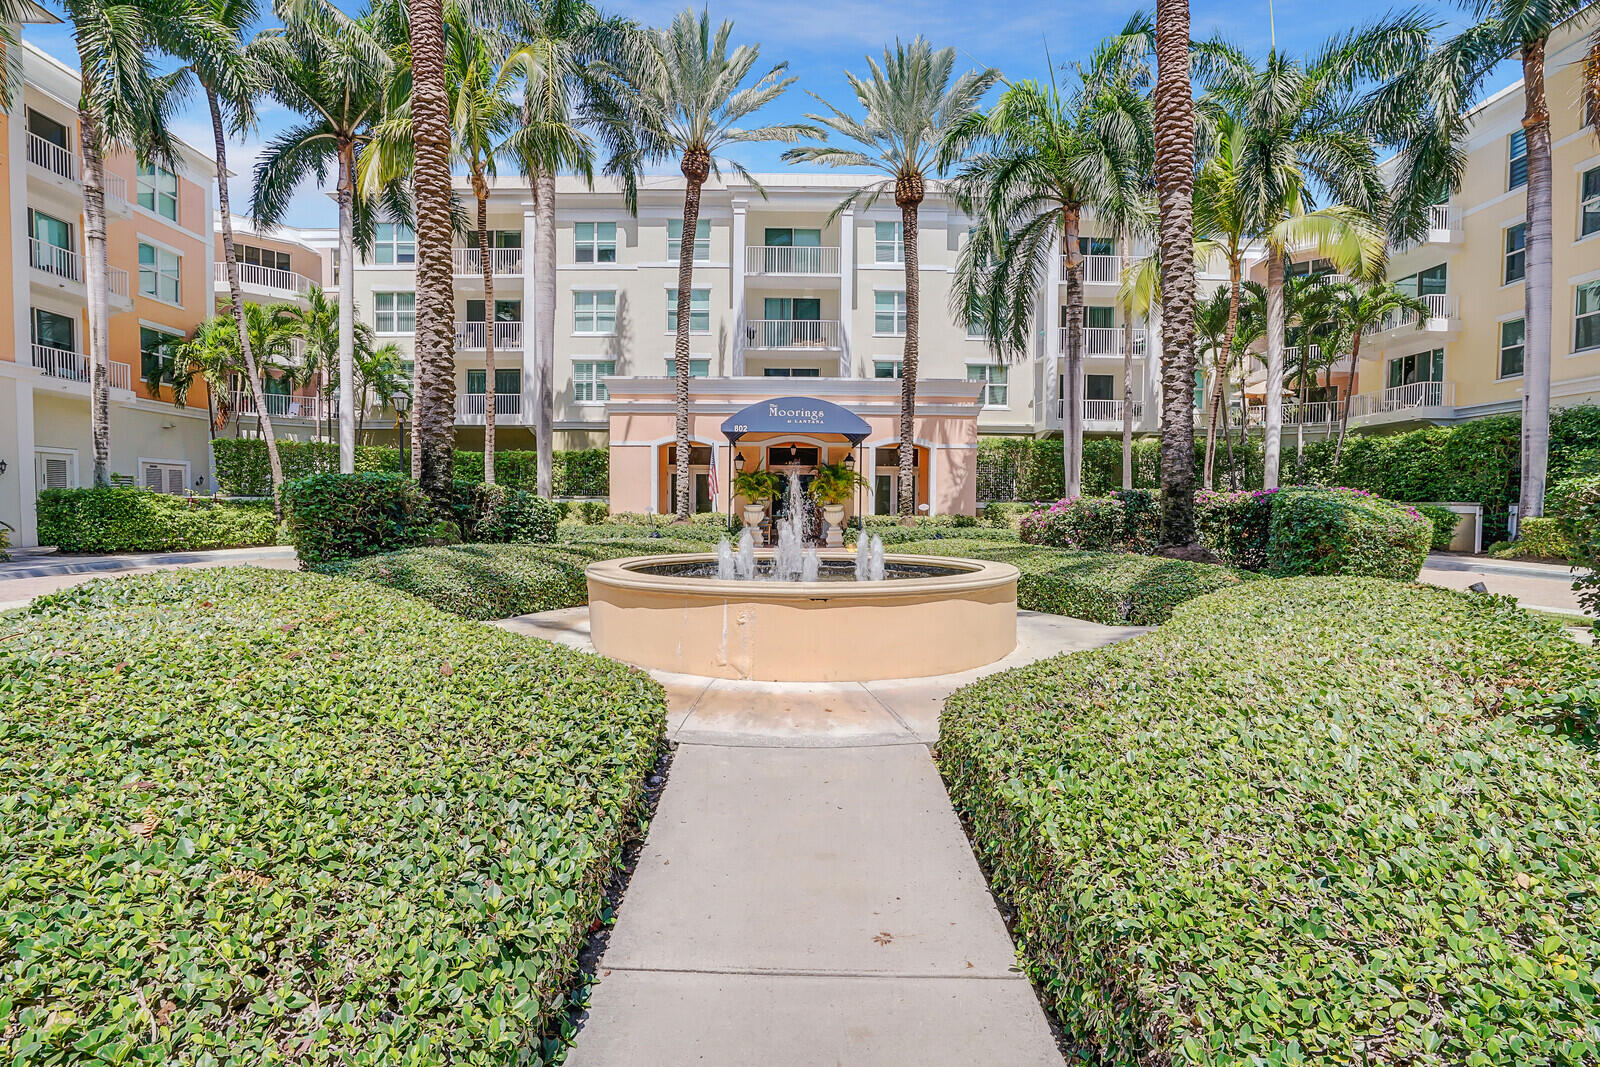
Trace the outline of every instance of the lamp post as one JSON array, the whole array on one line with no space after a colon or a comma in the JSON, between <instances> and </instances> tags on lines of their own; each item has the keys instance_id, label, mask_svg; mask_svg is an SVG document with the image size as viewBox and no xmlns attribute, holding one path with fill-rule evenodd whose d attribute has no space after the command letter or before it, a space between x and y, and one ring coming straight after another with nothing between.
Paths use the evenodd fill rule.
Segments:
<instances>
[{"instance_id":1,"label":"lamp post","mask_svg":"<svg viewBox=\"0 0 1600 1067\"><path fill-rule=\"evenodd\" d=\"M851 483L852 487L852 502L855 513L854 517L858 524L858 531L864 531L864 526L861 522L859 501L860 495L859 486L852 477ZM856 470L856 444L851 449L847 454L844 461L847 471L853 476Z\"/></svg>"},{"instance_id":2,"label":"lamp post","mask_svg":"<svg viewBox=\"0 0 1600 1067\"><path fill-rule=\"evenodd\" d=\"M400 463L402 475L408 475L409 469L406 450L407 436L405 429L405 418L411 399L409 394L402 392L396 394L390 402L396 413L399 426L400 438Z\"/></svg>"}]
</instances>

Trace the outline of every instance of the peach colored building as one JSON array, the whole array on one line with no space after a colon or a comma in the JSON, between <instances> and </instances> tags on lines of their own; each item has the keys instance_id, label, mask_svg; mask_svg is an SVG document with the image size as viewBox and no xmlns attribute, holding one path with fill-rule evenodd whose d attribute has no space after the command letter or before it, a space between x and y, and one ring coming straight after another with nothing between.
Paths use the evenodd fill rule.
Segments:
<instances>
[{"instance_id":1,"label":"peach colored building","mask_svg":"<svg viewBox=\"0 0 1600 1067\"><path fill-rule=\"evenodd\" d=\"M723 431L724 420L754 403L781 398L817 398L861 417L870 429L856 454L858 470L868 481L861 503L867 513L891 514L898 492L899 382L893 379L821 378L798 382L749 377L691 379L691 467L697 511L736 511L744 501L728 499L730 475L741 456L747 469L762 468L799 475L805 482L820 462L842 462L853 449L840 435L794 432L753 434L732 446ZM606 406L610 470L610 506L613 511L671 514L676 474L675 381L666 377L613 376L605 380L610 395ZM920 379L914 435L918 509L930 514L972 514L976 510L978 422L984 388L981 382L952 379Z\"/></svg>"}]
</instances>

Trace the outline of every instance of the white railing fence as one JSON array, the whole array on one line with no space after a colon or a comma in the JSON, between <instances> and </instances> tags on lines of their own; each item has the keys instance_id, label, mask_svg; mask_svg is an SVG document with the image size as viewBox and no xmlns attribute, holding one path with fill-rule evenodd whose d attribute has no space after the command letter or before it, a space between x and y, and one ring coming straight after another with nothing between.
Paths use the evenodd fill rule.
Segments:
<instances>
[{"instance_id":1,"label":"white railing fence","mask_svg":"<svg viewBox=\"0 0 1600 1067\"><path fill-rule=\"evenodd\" d=\"M237 264L241 284L299 294L306 294L312 286L312 280L292 271L241 262ZM224 285L228 283L226 262L217 262L215 269L216 284Z\"/></svg>"},{"instance_id":2,"label":"white railing fence","mask_svg":"<svg viewBox=\"0 0 1600 1067\"><path fill-rule=\"evenodd\" d=\"M840 348L840 323L836 320L749 320L746 324L746 347L759 349L782 348Z\"/></svg>"},{"instance_id":3,"label":"white railing fence","mask_svg":"<svg viewBox=\"0 0 1600 1067\"><path fill-rule=\"evenodd\" d=\"M316 420L326 417L326 409L331 410L322 397L266 393L264 397L266 414L271 418ZM242 390L231 393L231 401L234 411L241 415L254 417L258 411L253 391Z\"/></svg>"},{"instance_id":4,"label":"white railing fence","mask_svg":"<svg viewBox=\"0 0 1600 1067\"><path fill-rule=\"evenodd\" d=\"M521 275L523 268L523 248L491 248L490 253L490 263L495 276ZM478 248L452 248L453 273L458 276L481 276L482 272L480 255Z\"/></svg>"},{"instance_id":5,"label":"white railing fence","mask_svg":"<svg viewBox=\"0 0 1600 1067\"><path fill-rule=\"evenodd\" d=\"M1429 230L1457 230L1461 228L1460 216L1458 210L1450 205L1432 205L1429 209Z\"/></svg>"},{"instance_id":6,"label":"white railing fence","mask_svg":"<svg viewBox=\"0 0 1600 1067\"><path fill-rule=\"evenodd\" d=\"M1121 255L1103 254L1084 254L1079 257L1082 273L1082 279L1085 284L1116 284L1120 282L1125 259ZM1061 270L1065 279L1069 266L1067 256L1063 254L1061 258Z\"/></svg>"},{"instance_id":7,"label":"white railing fence","mask_svg":"<svg viewBox=\"0 0 1600 1067\"><path fill-rule=\"evenodd\" d=\"M1125 330L1121 327L1083 327L1082 332L1082 353L1085 357L1118 356L1123 355ZM1132 335L1134 356L1142 355L1145 350L1145 334L1140 330L1135 330ZM1059 341L1060 349L1064 354L1067 348L1069 328L1063 325L1059 330Z\"/></svg>"},{"instance_id":8,"label":"white railing fence","mask_svg":"<svg viewBox=\"0 0 1600 1067\"><path fill-rule=\"evenodd\" d=\"M29 238L29 263L34 269L76 282L83 282L83 269L82 260L78 253L71 249L57 246L34 238Z\"/></svg>"},{"instance_id":9,"label":"white railing fence","mask_svg":"<svg viewBox=\"0 0 1600 1067\"><path fill-rule=\"evenodd\" d=\"M26 151L28 162L60 177L75 181L78 177L79 166L77 157L71 152L33 133L28 133Z\"/></svg>"},{"instance_id":10,"label":"white railing fence","mask_svg":"<svg viewBox=\"0 0 1600 1067\"><path fill-rule=\"evenodd\" d=\"M839 251L838 247L812 246L748 246L746 270L751 274L837 274L839 270Z\"/></svg>"},{"instance_id":11,"label":"white railing fence","mask_svg":"<svg viewBox=\"0 0 1600 1067\"><path fill-rule=\"evenodd\" d=\"M31 344L31 361L33 366L48 376L87 384L91 378L90 360L87 355L40 344ZM108 383L113 388L130 390L132 385L132 367L126 363L111 361L108 366Z\"/></svg>"},{"instance_id":12,"label":"white railing fence","mask_svg":"<svg viewBox=\"0 0 1600 1067\"><path fill-rule=\"evenodd\" d=\"M1388 388L1374 393L1360 394L1352 398L1351 417L1399 412L1417 408L1454 406L1454 383L1427 381Z\"/></svg>"},{"instance_id":13,"label":"white railing fence","mask_svg":"<svg viewBox=\"0 0 1600 1067\"><path fill-rule=\"evenodd\" d=\"M123 269L114 267L108 267L108 288L111 294L125 298L129 296L129 272Z\"/></svg>"},{"instance_id":14,"label":"white railing fence","mask_svg":"<svg viewBox=\"0 0 1600 1067\"><path fill-rule=\"evenodd\" d=\"M456 410L458 416L481 419L485 416L487 408L486 393L466 393L457 395ZM519 416L522 409L521 393L497 393L495 399L495 411L497 416Z\"/></svg>"},{"instance_id":15,"label":"white railing fence","mask_svg":"<svg viewBox=\"0 0 1600 1067\"><path fill-rule=\"evenodd\" d=\"M456 348L462 350L484 350L486 342L488 324L481 321L456 322ZM523 345L523 322L494 322L494 342L497 351L519 350Z\"/></svg>"}]
</instances>

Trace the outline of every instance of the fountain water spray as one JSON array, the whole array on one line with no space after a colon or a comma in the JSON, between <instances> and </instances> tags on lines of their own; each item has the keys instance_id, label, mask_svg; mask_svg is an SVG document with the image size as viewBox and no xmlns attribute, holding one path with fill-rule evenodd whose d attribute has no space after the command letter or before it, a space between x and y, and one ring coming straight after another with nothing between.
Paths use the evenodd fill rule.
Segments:
<instances>
[{"instance_id":1,"label":"fountain water spray","mask_svg":"<svg viewBox=\"0 0 1600 1067\"><path fill-rule=\"evenodd\" d=\"M717 579L724 581L733 580L736 576L735 561L732 547L726 537L722 537L719 542L717 549Z\"/></svg>"},{"instance_id":2,"label":"fountain water spray","mask_svg":"<svg viewBox=\"0 0 1600 1067\"><path fill-rule=\"evenodd\" d=\"M884 549L881 537L875 534L871 538L868 572L868 580L875 581L881 581L885 579L885 566Z\"/></svg>"},{"instance_id":3,"label":"fountain water spray","mask_svg":"<svg viewBox=\"0 0 1600 1067\"><path fill-rule=\"evenodd\" d=\"M747 526L741 533L734 562L735 577L741 580L750 580L755 577L756 567L754 541L750 530Z\"/></svg>"}]
</instances>

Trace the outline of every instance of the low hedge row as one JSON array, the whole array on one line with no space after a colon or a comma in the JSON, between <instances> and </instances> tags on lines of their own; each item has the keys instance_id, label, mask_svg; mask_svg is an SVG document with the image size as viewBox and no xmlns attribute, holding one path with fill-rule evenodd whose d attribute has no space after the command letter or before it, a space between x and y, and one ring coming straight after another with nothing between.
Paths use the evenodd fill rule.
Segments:
<instances>
[{"instance_id":1,"label":"low hedge row","mask_svg":"<svg viewBox=\"0 0 1600 1067\"><path fill-rule=\"evenodd\" d=\"M605 885L640 819L644 782L664 743L665 696L648 676L617 663L453 618L387 589L313 575L230 567L92 582L7 615L0 655L0 764L7 770L0 906L9 962L0 972L0 1007L8 1058L20 1063L379 1064L552 1063L584 942L603 914Z\"/></svg>"},{"instance_id":2,"label":"low hedge row","mask_svg":"<svg viewBox=\"0 0 1600 1067\"><path fill-rule=\"evenodd\" d=\"M286 481L282 493L287 520L301 565L306 567L422 544L438 521L431 502L411 478L397 473L365 472L348 475L327 473Z\"/></svg>"},{"instance_id":3,"label":"low hedge row","mask_svg":"<svg viewBox=\"0 0 1600 1067\"><path fill-rule=\"evenodd\" d=\"M217 483L226 494L241 496L268 496L271 492L270 468L264 440L243 438L219 438L212 441ZM554 496L605 497L609 493L607 448L554 451L552 466L552 492ZM335 443L279 441L278 448L286 480L338 471L338 447ZM496 451L496 483L533 492L537 487L537 453L524 450ZM355 468L357 472L400 472L400 450L386 446L361 446L356 449ZM471 481L483 481L482 451L457 450L455 454L455 477Z\"/></svg>"},{"instance_id":4,"label":"low hedge row","mask_svg":"<svg viewBox=\"0 0 1600 1067\"><path fill-rule=\"evenodd\" d=\"M1554 705L1600 704L1600 658L1499 600L1368 579L1302 579L1251 583L1182 605L1162 628L1131 642L991 676L954 694L943 714L937 760L998 894L1013 910L1023 957L1046 1004L1089 1058L1115 1064L1583 1064L1600 1059L1600 933L1590 904L1600 880L1600 763L1592 750L1521 720L1555 710L1521 698L1507 679L1571 679Z\"/></svg>"},{"instance_id":5,"label":"low hedge row","mask_svg":"<svg viewBox=\"0 0 1600 1067\"><path fill-rule=\"evenodd\" d=\"M1519 524L1517 541L1501 542L1486 547L1486 551L1490 556L1503 559L1525 559L1554 562L1568 562L1578 555L1577 542L1561 518L1555 517L1524 518Z\"/></svg>"},{"instance_id":6,"label":"low hedge row","mask_svg":"<svg viewBox=\"0 0 1600 1067\"><path fill-rule=\"evenodd\" d=\"M107 487L44 490L37 497L37 526L39 542L69 552L186 551L269 545L277 542L277 525L270 504L261 502L223 502L166 495L139 488Z\"/></svg>"},{"instance_id":7,"label":"low hedge row","mask_svg":"<svg viewBox=\"0 0 1600 1067\"><path fill-rule=\"evenodd\" d=\"M1434 524L1414 508L1378 498L1364 491L1342 488L1287 487L1279 490L1197 494L1197 520L1201 539L1211 551L1230 564L1279 576L1330 575L1374 576L1412 582L1419 576L1434 536Z\"/></svg>"}]
</instances>

